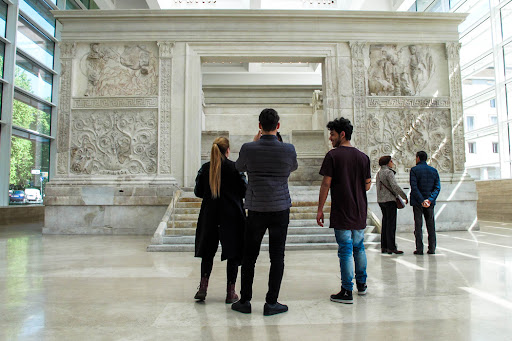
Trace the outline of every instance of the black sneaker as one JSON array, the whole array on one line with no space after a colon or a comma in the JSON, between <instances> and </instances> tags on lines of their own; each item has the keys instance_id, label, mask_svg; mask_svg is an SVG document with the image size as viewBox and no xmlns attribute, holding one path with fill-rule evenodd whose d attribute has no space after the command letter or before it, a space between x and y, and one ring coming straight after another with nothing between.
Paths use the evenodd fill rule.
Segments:
<instances>
[{"instance_id":1,"label":"black sneaker","mask_svg":"<svg viewBox=\"0 0 512 341\"><path fill-rule=\"evenodd\" d=\"M278 302L277 302L274 304L265 303L264 307L264 311L263 315L265 316L269 316L281 313L288 311L288 306L280 303Z\"/></svg>"},{"instance_id":2,"label":"black sneaker","mask_svg":"<svg viewBox=\"0 0 512 341\"><path fill-rule=\"evenodd\" d=\"M433 250L429 250L428 249L427 254L435 254L435 251Z\"/></svg>"},{"instance_id":3,"label":"black sneaker","mask_svg":"<svg viewBox=\"0 0 512 341\"><path fill-rule=\"evenodd\" d=\"M342 287L340 292L339 293L335 295L331 295L330 298L331 301L340 303L351 304L353 303L353 300L352 291L347 290Z\"/></svg>"},{"instance_id":4,"label":"black sneaker","mask_svg":"<svg viewBox=\"0 0 512 341\"><path fill-rule=\"evenodd\" d=\"M231 309L237 311L241 313L247 314L251 313L251 305L250 301L249 301L242 303L241 301L237 301L231 305Z\"/></svg>"},{"instance_id":5,"label":"black sneaker","mask_svg":"<svg viewBox=\"0 0 512 341\"><path fill-rule=\"evenodd\" d=\"M367 287L366 283L360 283L356 281L357 291L358 289L358 295L366 295L367 291Z\"/></svg>"}]
</instances>

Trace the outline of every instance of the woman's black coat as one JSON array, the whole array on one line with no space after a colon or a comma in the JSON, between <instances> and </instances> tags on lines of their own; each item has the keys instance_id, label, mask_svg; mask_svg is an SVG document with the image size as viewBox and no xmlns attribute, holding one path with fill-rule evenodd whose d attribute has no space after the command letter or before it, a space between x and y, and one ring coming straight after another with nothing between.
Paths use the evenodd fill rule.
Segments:
<instances>
[{"instance_id":1,"label":"woman's black coat","mask_svg":"<svg viewBox=\"0 0 512 341\"><path fill-rule=\"evenodd\" d=\"M230 259L237 259L241 260L243 247L243 239L245 228L245 212L243 206L243 199L245 195L246 187L246 183L245 176L236 170L235 166L235 162L225 159L221 165L221 177L220 196L213 200L209 183L209 178L210 162L204 164L199 171L196 180L196 184L194 190L195 195L203 199L197 225L195 244L195 257L212 257L216 254L219 239L222 246L221 260Z\"/></svg>"}]
</instances>

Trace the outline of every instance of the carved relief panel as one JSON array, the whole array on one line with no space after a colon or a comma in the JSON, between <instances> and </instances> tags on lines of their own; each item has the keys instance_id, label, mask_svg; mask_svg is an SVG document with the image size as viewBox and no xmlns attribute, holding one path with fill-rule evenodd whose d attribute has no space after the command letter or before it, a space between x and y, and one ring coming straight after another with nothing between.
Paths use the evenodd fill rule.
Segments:
<instances>
[{"instance_id":1,"label":"carved relief panel","mask_svg":"<svg viewBox=\"0 0 512 341\"><path fill-rule=\"evenodd\" d=\"M111 43L92 43L90 44L81 44L78 49L76 63L77 63L74 96L108 97L113 96L153 96L158 94L158 52L156 44L138 43L117 44Z\"/></svg>"},{"instance_id":2,"label":"carved relief panel","mask_svg":"<svg viewBox=\"0 0 512 341\"><path fill-rule=\"evenodd\" d=\"M132 174L155 174L157 170L157 111L153 109L141 109L137 110L108 111L92 110L85 110L73 113L71 123L71 147L70 151L71 163L70 170L72 174L81 175L92 175L96 174L109 175Z\"/></svg>"},{"instance_id":3,"label":"carved relief panel","mask_svg":"<svg viewBox=\"0 0 512 341\"><path fill-rule=\"evenodd\" d=\"M407 45L377 44L369 46L369 61L367 62L368 88L368 95L373 96L448 96L448 82L445 76L447 73L447 68L445 54L440 44L430 45L415 44Z\"/></svg>"},{"instance_id":4,"label":"carved relief panel","mask_svg":"<svg viewBox=\"0 0 512 341\"><path fill-rule=\"evenodd\" d=\"M407 170L415 165L415 155L418 150L425 150L431 159L430 164L441 172L448 173L452 172L452 143L450 117L449 109L412 109L394 109L368 110L368 128L370 132L368 140L368 152L374 173L379 170L378 159L385 155L391 155L396 162L398 169Z\"/></svg>"}]
</instances>

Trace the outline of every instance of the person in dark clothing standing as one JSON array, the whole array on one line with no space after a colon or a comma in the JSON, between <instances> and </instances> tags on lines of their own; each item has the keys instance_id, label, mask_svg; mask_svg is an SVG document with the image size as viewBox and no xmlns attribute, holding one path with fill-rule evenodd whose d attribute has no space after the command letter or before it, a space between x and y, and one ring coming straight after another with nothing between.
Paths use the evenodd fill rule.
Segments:
<instances>
[{"instance_id":1,"label":"person in dark clothing standing","mask_svg":"<svg viewBox=\"0 0 512 341\"><path fill-rule=\"evenodd\" d=\"M213 260L218 248L219 241L221 242L222 248L221 260L227 260L227 284L226 303L232 303L238 301L238 296L235 291L235 284L243 251L243 240L245 224L245 213L243 207L243 199L245 195L246 185L245 176L236 170L235 163L227 159L230 151L228 138L220 137L214 140L211 151L210 160L201 167L196 178L196 184L194 190L195 195L203 199L197 224L195 244L195 257L202 257L201 266L201 279L199 289L194 298L200 301L205 301L209 279L213 265Z\"/></svg>"},{"instance_id":2,"label":"person in dark clothing standing","mask_svg":"<svg viewBox=\"0 0 512 341\"><path fill-rule=\"evenodd\" d=\"M341 292L331 295L330 299L335 302L353 304L352 290L353 288L354 266L355 261L355 273L356 283L359 295L366 295L367 287L366 283L367 275L366 270L367 262L364 244L364 231L366 227L367 213L367 200L366 191L370 190L371 180L370 162L368 156L354 147L350 143L353 127L348 119L342 117L328 123L327 127L330 131L329 139L334 148L326 154L320 172L323 178L320 190L317 217L317 224L322 227L324 223L323 208L330 189L331 191L331 201L330 228L333 228L338 246L338 253L341 276Z\"/></svg>"},{"instance_id":3,"label":"person in dark clothing standing","mask_svg":"<svg viewBox=\"0 0 512 341\"><path fill-rule=\"evenodd\" d=\"M439 175L437 170L426 163L427 157L427 153L423 151L419 151L416 155L416 166L410 169L410 174L411 196L410 203L413 208L415 227L416 250L413 253L417 255L423 255L423 251L422 218L425 217L428 235L428 254L435 254L436 244L434 207L441 188Z\"/></svg>"},{"instance_id":4,"label":"person in dark clothing standing","mask_svg":"<svg viewBox=\"0 0 512 341\"><path fill-rule=\"evenodd\" d=\"M393 170L394 163L391 156L387 155L381 157L379 160L380 169L376 177L377 200L382 212L381 246L382 253L393 254L403 254L403 251L397 249L395 237L396 235L397 209L396 196L401 196L407 205L407 196L397 183L395 179L395 170Z\"/></svg>"},{"instance_id":5,"label":"person in dark clothing standing","mask_svg":"<svg viewBox=\"0 0 512 341\"><path fill-rule=\"evenodd\" d=\"M271 264L269 274L268 289L264 311L265 316L286 312L289 308L277 301L279 293L284 270L284 257L291 202L288 186L288 178L291 172L297 169L298 165L294 146L290 144L279 142L276 136L277 130L280 126L278 113L273 109L264 109L259 116L259 125L261 132L256 135L254 141L243 145L240 150L239 158L236 162L236 168L240 171L245 171L248 175L248 186L245 199L245 207L248 211L245 236L244 254L241 272L241 299L232 305L233 310L243 313L250 313L255 264L258 257L262 240L267 228L269 232L269 252Z\"/></svg>"}]
</instances>

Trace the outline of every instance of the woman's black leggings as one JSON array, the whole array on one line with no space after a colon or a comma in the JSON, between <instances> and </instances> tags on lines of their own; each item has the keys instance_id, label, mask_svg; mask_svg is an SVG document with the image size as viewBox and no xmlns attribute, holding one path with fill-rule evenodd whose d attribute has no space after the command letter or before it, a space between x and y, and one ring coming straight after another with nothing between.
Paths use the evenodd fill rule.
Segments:
<instances>
[{"instance_id":1,"label":"woman's black leggings","mask_svg":"<svg viewBox=\"0 0 512 341\"><path fill-rule=\"evenodd\" d=\"M227 261L227 270L226 268L227 276L227 282L234 284L236 280L238 273L238 268L240 264L239 260L229 259ZM213 258L207 258L203 257L201 263L201 277L209 277L211 273L213 266Z\"/></svg>"}]
</instances>

